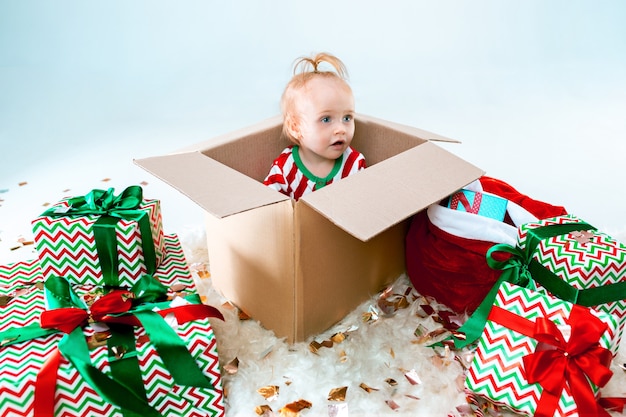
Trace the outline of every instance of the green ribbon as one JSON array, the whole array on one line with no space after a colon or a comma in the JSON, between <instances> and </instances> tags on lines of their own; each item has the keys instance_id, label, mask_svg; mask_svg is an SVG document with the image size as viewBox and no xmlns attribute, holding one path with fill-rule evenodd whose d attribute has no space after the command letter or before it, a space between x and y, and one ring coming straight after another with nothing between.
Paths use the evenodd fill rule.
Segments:
<instances>
[{"instance_id":1,"label":"green ribbon","mask_svg":"<svg viewBox=\"0 0 626 417\"><path fill-rule=\"evenodd\" d=\"M535 283L539 284L556 297L566 301L588 307L626 299L626 281L588 289L579 289L569 284L547 269L536 260L533 255L540 242L545 239L577 231L590 230L597 230L592 226L582 221L573 223L548 225L529 230L526 239L526 245L524 250L507 244L496 244L487 251L486 258L488 265L493 269L502 270L501 275L479 306L458 331L466 337L451 336L448 340L453 340L455 349L460 349L474 343L481 335L501 284L506 281L533 290L537 288ZM510 255L505 261L497 261L493 255L498 252L508 253ZM442 346L446 341L432 344Z\"/></svg>"},{"instance_id":2,"label":"green ribbon","mask_svg":"<svg viewBox=\"0 0 626 417\"><path fill-rule=\"evenodd\" d=\"M144 260L148 274L153 274L156 270L156 253L152 236L150 220L147 212L139 209L144 197L141 186L129 186L122 193L116 196L113 189L103 190L95 189L84 196L78 196L66 200L67 207L56 206L44 211L43 216L54 217L96 215L101 217L93 224L93 231L100 265L105 285L112 286L119 286L117 246L117 239L115 231L117 223L120 219L137 222L140 233Z\"/></svg>"},{"instance_id":3,"label":"green ribbon","mask_svg":"<svg viewBox=\"0 0 626 417\"><path fill-rule=\"evenodd\" d=\"M132 288L131 292L138 294L141 304L126 313L111 314L110 317L118 317L133 316L140 321L156 350L170 373L177 384L207 388L214 388L198 367L185 344L174 330L166 323L161 315L154 310L170 309L169 302L156 302L166 296L167 288L150 276L145 274ZM48 279L45 285L46 290L50 292L48 299L68 301L78 297L65 278L57 277L54 280ZM185 298L194 304L202 304L197 293ZM84 303L81 299L79 304L74 304L73 307L84 308ZM72 351L68 351L68 355L72 355ZM55 307L52 302L50 307Z\"/></svg>"},{"instance_id":4,"label":"green ribbon","mask_svg":"<svg viewBox=\"0 0 626 417\"><path fill-rule=\"evenodd\" d=\"M88 347L81 328L76 328L59 343L59 351L65 356L92 387L106 387L106 389L97 390L106 401L118 405L123 415L127 417L159 415L148 403L137 354L133 326L110 324L111 334L107 341L109 364L111 371L111 378L100 375L101 371L93 370ZM88 307L76 293L66 279L52 275L45 283L45 287L49 308L54 309L76 307L87 311ZM152 302L166 297L167 290L165 286L149 275L144 275L129 291L144 295L139 301ZM124 354L121 358L117 358L113 350L123 346Z\"/></svg>"}]
</instances>

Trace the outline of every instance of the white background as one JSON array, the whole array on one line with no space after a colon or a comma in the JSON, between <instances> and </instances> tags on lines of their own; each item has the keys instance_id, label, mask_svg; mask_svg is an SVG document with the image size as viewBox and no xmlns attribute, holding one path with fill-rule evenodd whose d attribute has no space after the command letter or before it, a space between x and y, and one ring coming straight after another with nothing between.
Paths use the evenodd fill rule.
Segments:
<instances>
[{"instance_id":1,"label":"white background","mask_svg":"<svg viewBox=\"0 0 626 417\"><path fill-rule=\"evenodd\" d=\"M42 204L66 194L83 194L93 188L123 187L147 180L145 195L162 200L165 226L167 232L202 221L201 212L192 202L132 164L132 158L158 155L252 124L278 113L279 95L290 77L294 58L319 51L333 52L347 64L359 112L429 130L464 142L447 148L532 197L560 205L598 227L617 234L624 232L626 121L626 3L619 1L542 0L356 1L215 1L112 0L104 1L67 1L0 0L0 213L0 237L5 243L29 227L29 221L43 210Z\"/></svg>"}]
</instances>

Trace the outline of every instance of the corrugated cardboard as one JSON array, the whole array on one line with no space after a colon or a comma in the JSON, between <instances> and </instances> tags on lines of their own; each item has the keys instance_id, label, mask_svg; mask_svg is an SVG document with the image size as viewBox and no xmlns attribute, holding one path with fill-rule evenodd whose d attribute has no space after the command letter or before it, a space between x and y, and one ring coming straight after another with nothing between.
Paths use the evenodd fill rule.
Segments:
<instances>
[{"instance_id":1,"label":"corrugated cardboard","mask_svg":"<svg viewBox=\"0 0 626 417\"><path fill-rule=\"evenodd\" d=\"M485 173L432 142L453 140L429 132L359 114L355 118L355 133L352 146L366 156L368 168L300 199L297 203L262 184L274 159L289 142L281 133L282 127L280 116L258 124L193 146L168 155L137 159L135 163L179 190L205 209L211 275L216 288L253 318L290 342L300 341L325 330L340 320L359 304L378 292L405 271L404 237L412 215L470 183Z\"/></svg>"}]
</instances>

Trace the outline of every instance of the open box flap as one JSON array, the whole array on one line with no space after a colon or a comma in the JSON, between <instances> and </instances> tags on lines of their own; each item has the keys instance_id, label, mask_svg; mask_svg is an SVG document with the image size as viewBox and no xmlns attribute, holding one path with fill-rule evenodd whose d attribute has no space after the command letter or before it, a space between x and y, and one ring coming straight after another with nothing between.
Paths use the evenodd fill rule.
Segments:
<instances>
[{"instance_id":1,"label":"open box flap","mask_svg":"<svg viewBox=\"0 0 626 417\"><path fill-rule=\"evenodd\" d=\"M360 240L366 241L392 226L406 219L417 212L449 195L483 175L484 171L430 142L421 145L386 160L384 164L376 164L333 184L301 198L297 204L307 204L326 217L338 226Z\"/></svg>"},{"instance_id":2,"label":"open box flap","mask_svg":"<svg viewBox=\"0 0 626 417\"><path fill-rule=\"evenodd\" d=\"M457 143L461 144L461 141L454 139L432 132L407 125L393 122L385 120L368 115L357 113L355 116L355 120L365 123L371 122L379 125L383 125L396 131L404 133L426 140L438 142Z\"/></svg>"},{"instance_id":3,"label":"open box flap","mask_svg":"<svg viewBox=\"0 0 626 417\"><path fill-rule=\"evenodd\" d=\"M217 217L221 218L255 208L289 199L290 198L258 182L252 180L248 177L196 151L139 159L133 162L163 181L177 189L208 212Z\"/></svg>"}]
</instances>

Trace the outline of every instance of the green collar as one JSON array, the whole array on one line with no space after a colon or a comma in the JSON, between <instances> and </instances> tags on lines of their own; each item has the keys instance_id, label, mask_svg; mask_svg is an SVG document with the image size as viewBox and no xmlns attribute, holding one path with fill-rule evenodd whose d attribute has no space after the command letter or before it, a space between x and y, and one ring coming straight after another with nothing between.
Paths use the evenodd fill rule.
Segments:
<instances>
[{"instance_id":1,"label":"green collar","mask_svg":"<svg viewBox=\"0 0 626 417\"><path fill-rule=\"evenodd\" d=\"M301 160L299 153L299 145L294 145L292 149L292 153L295 163L299 170L301 170L306 178L316 183L315 189L319 189L324 187L332 178L336 176L342 164L343 158L343 154L338 158L336 159L333 167L329 174L325 178L318 177L311 173Z\"/></svg>"}]
</instances>

